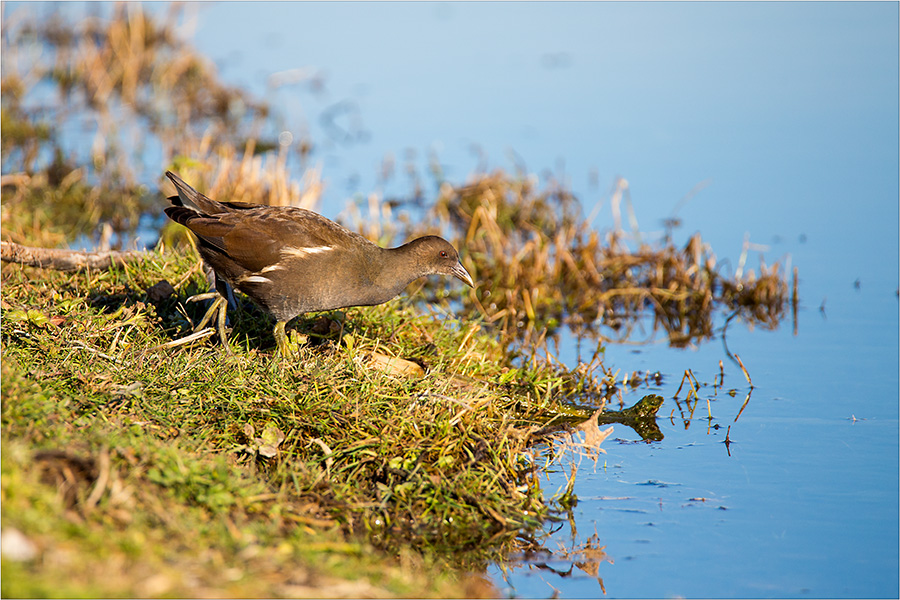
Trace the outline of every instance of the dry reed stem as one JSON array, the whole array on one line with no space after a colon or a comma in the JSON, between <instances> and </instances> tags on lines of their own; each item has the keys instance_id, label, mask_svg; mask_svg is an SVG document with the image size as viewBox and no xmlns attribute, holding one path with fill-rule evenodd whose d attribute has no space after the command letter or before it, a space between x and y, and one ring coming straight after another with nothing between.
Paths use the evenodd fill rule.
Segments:
<instances>
[{"instance_id":1,"label":"dry reed stem","mask_svg":"<svg viewBox=\"0 0 900 600\"><path fill-rule=\"evenodd\" d=\"M734 422L738 422L737 421L744 410L748 404L749 403L752 392L752 387L751 387L741 407L734 420Z\"/></svg>"},{"instance_id":2,"label":"dry reed stem","mask_svg":"<svg viewBox=\"0 0 900 600\"><path fill-rule=\"evenodd\" d=\"M736 354L734 355L748 383L752 390L753 385L749 374L742 361L739 356Z\"/></svg>"}]
</instances>

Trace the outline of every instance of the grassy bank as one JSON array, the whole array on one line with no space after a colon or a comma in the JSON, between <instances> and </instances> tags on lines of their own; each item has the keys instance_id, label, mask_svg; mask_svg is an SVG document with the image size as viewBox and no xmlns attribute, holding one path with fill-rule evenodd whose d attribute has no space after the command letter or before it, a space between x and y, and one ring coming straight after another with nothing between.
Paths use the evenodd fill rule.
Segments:
<instances>
[{"instance_id":1,"label":"grassy bank","mask_svg":"<svg viewBox=\"0 0 900 600\"><path fill-rule=\"evenodd\" d=\"M534 471L531 435L550 418L538 414L569 392L583 391L585 382L544 365L516 369L480 323L413 310L410 299L298 321L295 336L305 338L294 361L275 360L269 323L249 305L235 315L233 358L213 343L166 348L204 308L183 301L206 286L191 254L152 253L141 263L101 273L62 274L5 264L2 278L3 528L22 530L41 555L40 561L4 562L4 596L235 595L477 595L491 590L473 573L514 545L518 531L538 525L551 511ZM409 374L397 374L393 356L412 362ZM182 285L170 295L158 294L160 280Z\"/></svg>"}]
</instances>

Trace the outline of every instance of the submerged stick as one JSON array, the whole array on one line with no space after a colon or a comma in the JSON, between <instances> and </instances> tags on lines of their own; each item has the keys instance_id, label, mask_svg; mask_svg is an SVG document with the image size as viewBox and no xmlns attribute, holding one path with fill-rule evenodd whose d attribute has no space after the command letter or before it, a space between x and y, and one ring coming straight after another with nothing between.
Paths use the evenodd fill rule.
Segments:
<instances>
[{"instance_id":1,"label":"submerged stick","mask_svg":"<svg viewBox=\"0 0 900 600\"><path fill-rule=\"evenodd\" d=\"M682 389L684 382L688 377L688 372L686 369L685 371L678 389L675 393L674 397L672 398L677 399L679 394Z\"/></svg>"},{"instance_id":2,"label":"submerged stick","mask_svg":"<svg viewBox=\"0 0 900 600\"><path fill-rule=\"evenodd\" d=\"M733 422L737 422L737 421L748 404L752 393L752 388L751 386L751 390L749 390L746 398L735 418Z\"/></svg>"},{"instance_id":3,"label":"submerged stick","mask_svg":"<svg viewBox=\"0 0 900 600\"><path fill-rule=\"evenodd\" d=\"M753 385L749 374L743 363L740 358L736 353L734 356L738 363L748 383L752 390Z\"/></svg>"},{"instance_id":4,"label":"submerged stick","mask_svg":"<svg viewBox=\"0 0 900 600\"><path fill-rule=\"evenodd\" d=\"M0 245L0 259L5 262L10 262L35 267L52 269L67 272L71 272L89 269L98 270L107 270L115 266L138 261L147 256L145 251L119 251L89 252L61 249L51 249L25 246L12 242L2 241Z\"/></svg>"}]
</instances>

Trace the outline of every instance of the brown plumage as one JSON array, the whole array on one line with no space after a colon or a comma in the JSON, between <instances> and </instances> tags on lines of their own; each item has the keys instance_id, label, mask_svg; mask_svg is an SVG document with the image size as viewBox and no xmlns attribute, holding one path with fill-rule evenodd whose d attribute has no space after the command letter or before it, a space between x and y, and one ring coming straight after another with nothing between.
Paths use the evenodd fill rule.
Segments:
<instances>
[{"instance_id":1,"label":"brown plumage","mask_svg":"<svg viewBox=\"0 0 900 600\"><path fill-rule=\"evenodd\" d=\"M411 281L430 274L451 275L473 287L472 278L460 263L458 253L448 241L436 236L425 236L393 249L381 248L359 235L311 211L294 207L278 207L235 202L218 202L199 193L168 170L165 175L176 185L178 196L168 198L173 205L164 210L171 219L185 226L197 236L199 253L216 274L216 287L220 294L204 321L215 311L219 311L219 333L224 342L225 282L249 296L276 319L275 337L280 352L287 354L284 326L287 321L302 313L384 303L398 295Z\"/></svg>"}]
</instances>

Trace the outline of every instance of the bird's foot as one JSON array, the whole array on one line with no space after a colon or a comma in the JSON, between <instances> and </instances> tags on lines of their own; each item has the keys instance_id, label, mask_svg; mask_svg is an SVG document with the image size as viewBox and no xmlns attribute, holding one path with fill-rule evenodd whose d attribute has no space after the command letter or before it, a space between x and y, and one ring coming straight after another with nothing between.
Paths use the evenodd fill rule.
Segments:
<instances>
[{"instance_id":1,"label":"bird's foot","mask_svg":"<svg viewBox=\"0 0 900 600\"><path fill-rule=\"evenodd\" d=\"M295 331L292 331L288 334L285 333L285 322L280 322L276 324L273 334L275 338L278 353L284 358L288 358L296 354L299 350L301 345L304 345L308 340L307 336L299 334Z\"/></svg>"},{"instance_id":2,"label":"bird's foot","mask_svg":"<svg viewBox=\"0 0 900 600\"><path fill-rule=\"evenodd\" d=\"M229 355L233 354L226 337L225 332L225 328L228 302L226 298L222 296L217 292L210 292L208 293L196 295L188 298L187 302L195 302L210 299L214 299L212 303L200 321L194 328L194 332L200 331L216 316L216 327L220 340Z\"/></svg>"},{"instance_id":3,"label":"bird's foot","mask_svg":"<svg viewBox=\"0 0 900 600\"><path fill-rule=\"evenodd\" d=\"M290 356L290 352L287 339L285 333L285 322L279 321L276 325L273 332L278 353L280 354L282 358L287 358Z\"/></svg>"}]
</instances>

